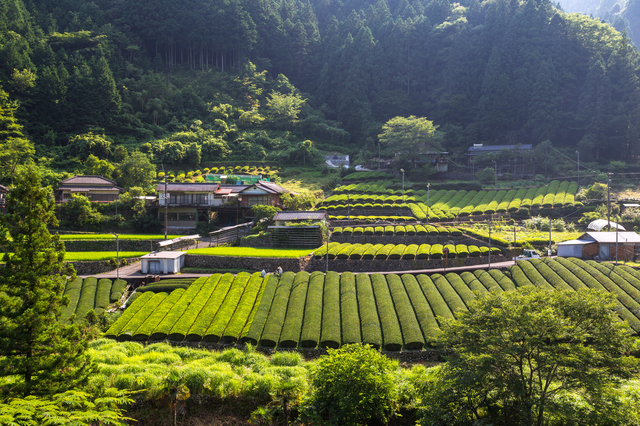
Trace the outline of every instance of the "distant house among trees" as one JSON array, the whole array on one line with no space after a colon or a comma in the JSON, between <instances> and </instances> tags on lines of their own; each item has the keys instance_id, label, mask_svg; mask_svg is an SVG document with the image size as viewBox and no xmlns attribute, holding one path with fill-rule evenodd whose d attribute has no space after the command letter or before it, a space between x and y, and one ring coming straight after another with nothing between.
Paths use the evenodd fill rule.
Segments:
<instances>
[{"instance_id":1,"label":"distant house among trees","mask_svg":"<svg viewBox=\"0 0 640 426\"><path fill-rule=\"evenodd\" d=\"M63 202L71 200L73 194L85 196L91 201L96 202L114 202L122 191L122 188L118 187L115 181L96 175L76 175L76 176L63 180L55 194L56 202Z\"/></svg>"},{"instance_id":2,"label":"distant house among trees","mask_svg":"<svg viewBox=\"0 0 640 426\"><path fill-rule=\"evenodd\" d=\"M468 148L467 155L467 163L470 164L472 160L476 157L481 155L492 154L499 154L505 151L513 151L519 154L531 153L533 150L533 144L503 145L494 145L474 144Z\"/></svg>"}]
</instances>

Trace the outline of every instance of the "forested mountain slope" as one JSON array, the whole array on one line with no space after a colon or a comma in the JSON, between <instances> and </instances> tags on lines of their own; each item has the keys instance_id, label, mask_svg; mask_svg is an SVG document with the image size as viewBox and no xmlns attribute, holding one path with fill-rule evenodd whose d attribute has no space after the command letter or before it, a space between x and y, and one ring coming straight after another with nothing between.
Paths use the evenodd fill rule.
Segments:
<instances>
[{"instance_id":1,"label":"forested mountain slope","mask_svg":"<svg viewBox=\"0 0 640 426\"><path fill-rule=\"evenodd\" d=\"M83 163L89 154L114 161L118 145L141 150L157 162L190 163L199 151L201 160L238 159L297 161L308 153L304 140L344 146L349 152L374 153L381 125L393 116L421 115L436 122L446 149L462 151L473 143L537 143L548 139L556 146L580 149L584 159L630 159L640 151L640 90L637 49L614 28L588 17L559 11L547 0L464 0L458 3L445 0L226 0L222 1L66 0L0 0L0 86L21 106L15 114L40 156L52 157L54 167L66 168L69 157Z\"/></svg>"}]
</instances>

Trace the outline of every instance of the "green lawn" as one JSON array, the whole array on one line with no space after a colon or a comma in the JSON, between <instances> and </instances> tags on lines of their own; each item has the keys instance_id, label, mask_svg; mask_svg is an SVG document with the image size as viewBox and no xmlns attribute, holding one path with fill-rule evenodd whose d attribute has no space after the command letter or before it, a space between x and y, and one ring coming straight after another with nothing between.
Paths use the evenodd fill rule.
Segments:
<instances>
[{"instance_id":1,"label":"green lawn","mask_svg":"<svg viewBox=\"0 0 640 426\"><path fill-rule=\"evenodd\" d=\"M95 261L108 260L116 257L116 251L112 251L110 252L66 252L65 257L65 261ZM133 251L119 251L119 258L129 258L140 257L149 253L148 251L141 252Z\"/></svg>"},{"instance_id":2,"label":"green lawn","mask_svg":"<svg viewBox=\"0 0 640 426\"><path fill-rule=\"evenodd\" d=\"M65 234L60 236L61 240L111 240L111 239L115 240L115 236L112 234ZM164 234L160 235L132 234L120 234L118 239L137 240L164 240ZM167 238L171 239L179 237L184 235L168 235Z\"/></svg>"},{"instance_id":3,"label":"green lawn","mask_svg":"<svg viewBox=\"0 0 640 426\"><path fill-rule=\"evenodd\" d=\"M284 249L262 248L240 247L213 247L209 248L204 248L189 250L189 254L220 256L237 257L262 257L285 258L294 258L303 257L308 255L313 251L310 249Z\"/></svg>"}]
</instances>

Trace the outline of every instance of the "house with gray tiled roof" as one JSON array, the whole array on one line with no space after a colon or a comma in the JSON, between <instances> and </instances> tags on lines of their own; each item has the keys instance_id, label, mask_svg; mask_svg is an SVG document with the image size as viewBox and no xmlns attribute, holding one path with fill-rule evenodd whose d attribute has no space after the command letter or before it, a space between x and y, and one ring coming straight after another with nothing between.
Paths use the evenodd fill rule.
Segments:
<instances>
[{"instance_id":1,"label":"house with gray tiled roof","mask_svg":"<svg viewBox=\"0 0 640 426\"><path fill-rule=\"evenodd\" d=\"M55 196L57 202L63 202L71 200L73 194L85 196L92 202L114 202L122 191L122 188L118 187L115 181L96 175L77 175L61 181Z\"/></svg>"}]
</instances>

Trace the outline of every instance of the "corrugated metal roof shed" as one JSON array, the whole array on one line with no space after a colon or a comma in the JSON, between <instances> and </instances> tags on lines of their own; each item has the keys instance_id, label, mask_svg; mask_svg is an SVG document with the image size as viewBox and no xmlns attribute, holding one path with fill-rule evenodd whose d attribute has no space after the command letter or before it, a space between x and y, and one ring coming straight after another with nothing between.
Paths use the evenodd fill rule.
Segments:
<instances>
[{"instance_id":1,"label":"corrugated metal roof shed","mask_svg":"<svg viewBox=\"0 0 640 426\"><path fill-rule=\"evenodd\" d=\"M588 232L581 237L577 240L586 240L591 239L599 243L611 244L615 244L617 239L618 244L625 243L640 243L640 235L634 232Z\"/></svg>"},{"instance_id":2,"label":"corrugated metal roof shed","mask_svg":"<svg viewBox=\"0 0 640 426\"><path fill-rule=\"evenodd\" d=\"M609 221L602 219L598 219L589 223L588 227L587 228L588 230L601 231L603 228L608 227L609 222L612 228L616 228L616 226L618 230L626 231L626 229L622 226L613 221Z\"/></svg>"}]
</instances>

